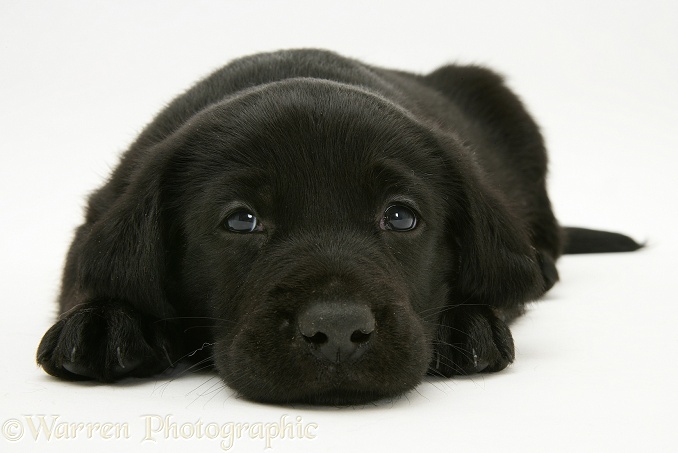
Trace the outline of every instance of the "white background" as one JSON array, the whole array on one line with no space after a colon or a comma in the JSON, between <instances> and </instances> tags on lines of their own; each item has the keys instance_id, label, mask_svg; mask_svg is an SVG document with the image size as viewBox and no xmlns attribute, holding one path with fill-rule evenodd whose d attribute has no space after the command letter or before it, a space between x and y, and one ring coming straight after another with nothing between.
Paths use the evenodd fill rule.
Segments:
<instances>
[{"instance_id":1,"label":"white background","mask_svg":"<svg viewBox=\"0 0 678 453\"><path fill-rule=\"evenodd\" d=\"M0 414L2 451L96 447L95 451L181 451L193 443L204 451L220 451L219 439L174 439L162 432L145 441L144 415L172 416L178 424L272 423L284 415L317 425L314 439L272 439L272 451L614 451L675 451L677 326L676 274L676 139L678 60L678 15L675 1L390 1L63 1L0 1ZM649 243L648 249L632 254L563 257L559 264L561 282L512 327L518 352L516 363L500 374L426 382L397 401L344 409L267 406L240 400L209 372L155 380L129 380L115 386L64 383L47 376L33 361L37 344L54 319L61 266L74 228L81 220L85 196L105 179L124 149L164 103L204 75L233 58L258 51L293 47L325 47L373 63L422 73L451 61L487 64L505 74L543 128L551 156L550 192L561 223L623 231ZM68 423L128 423L129 438L106 439L81 433L74 439L33 437L26 417L43 414ZM235 440L235 451L264 451L265 443L246 434Z\"/></svg>"}]
</instances>

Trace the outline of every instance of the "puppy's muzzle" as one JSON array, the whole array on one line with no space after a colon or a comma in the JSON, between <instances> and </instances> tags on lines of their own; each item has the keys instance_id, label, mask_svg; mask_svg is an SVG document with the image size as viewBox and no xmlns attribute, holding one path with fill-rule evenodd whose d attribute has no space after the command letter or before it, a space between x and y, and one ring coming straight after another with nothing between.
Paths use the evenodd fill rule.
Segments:
<instances>
[{"instance_id":1,"label":"puppy's muzzle","mask_svg":"<svg viewBox=\"0 0 678 453\"><path fill-rule=\"evenodd\" d=\"M370 308L364 305L355 303L322 301L312 303L299 314L297 322L302 338L310 347L312 353L317 357L335 364L352 362L358 359L370 346L374 339L375 333L375 319Z\"/></svg>"}]
</instances>

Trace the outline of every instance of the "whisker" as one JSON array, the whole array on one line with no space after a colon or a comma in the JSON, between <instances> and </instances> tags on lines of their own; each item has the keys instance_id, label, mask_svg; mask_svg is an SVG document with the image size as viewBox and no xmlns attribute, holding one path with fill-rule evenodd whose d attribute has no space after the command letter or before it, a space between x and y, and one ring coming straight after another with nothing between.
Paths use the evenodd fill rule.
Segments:
<instances>
[{"instance_id":1,"label":"whisker","mask_svg":"<svg viewBox=\"0 0 678 453\"><path fill-rule=\"evenodd\" d=\"M424 310L418 312L418 314L422 319L427 320L432 317L436 317L445 312L463 307L486 307L488 304L478 303L469 303L466 301L465 301L452 305L447 305L443 307L437 307Z\"/></svg>"},{"instance_id":2,"label":"whisker","mask_svg":"<svg viewBox=\"0 0 678 453\"><path fill-rule=\"evenodd\" d=\"M216 326L212 325L202 325L198 326L190 326L183 330L184 334L190 330L198 328L213 328Z\"/></svg>"},{"instance_id":3,"label":"whisker","mask_svg":"<svg viewBox=\"0 0 678 453\"><path fill-rule=\"evenodd\" d=\"M210 347L216 344L217 343L212 343L204 342L202 346L189 353L186 354L178 360L182 360L188 357L192 357L193 356L198 352L203 351L206 347Z\"/></svg>"}]
</instances>

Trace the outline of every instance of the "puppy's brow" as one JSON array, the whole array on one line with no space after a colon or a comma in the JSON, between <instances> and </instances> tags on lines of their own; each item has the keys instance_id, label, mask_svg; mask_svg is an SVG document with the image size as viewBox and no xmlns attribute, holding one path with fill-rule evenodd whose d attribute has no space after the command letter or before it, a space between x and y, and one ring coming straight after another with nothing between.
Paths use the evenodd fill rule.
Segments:
<instances>
[{"instance_id":1,"label":"puppy's brow","mask_svg":"<svg viewBox=\"0 0 678 453\"><path fill-rule=\"evenodd\" d=\"M377 187L381 192L389 195L398 194L406 194L413 198L421 199L425 198L425 187L427 183L424 178L427 175L419 174L410 167L394 159L385 159L373 165L368 174L370 179Z\"/></svg>"}]
</instances>

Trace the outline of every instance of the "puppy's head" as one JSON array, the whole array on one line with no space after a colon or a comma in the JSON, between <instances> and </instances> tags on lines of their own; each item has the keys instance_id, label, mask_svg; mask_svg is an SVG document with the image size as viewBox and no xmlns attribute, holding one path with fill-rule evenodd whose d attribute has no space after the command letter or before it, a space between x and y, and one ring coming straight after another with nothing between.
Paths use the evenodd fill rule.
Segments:
<instances>
[{"instance_id":1,"label":"puppy's head","mask_svg":"<svg viewBox=\"0 0 678 453\"><path fill-rule=\"evenodd\" d=\"M245 397L261 401L351 404L399 394L415 386L426 372L434 351L441 315L453 305L474 298L497 304L523 298L540 285L526 236L482 183L482 178L454 139L418 122L413 115L375 94L332 82L296 79L256 88L206 109L156 147L164 162L156 164L159 231L146 241L162 241L163 289L180 314L213 318L213 359L222 378Z\"/></svg>"}]
</instances>

